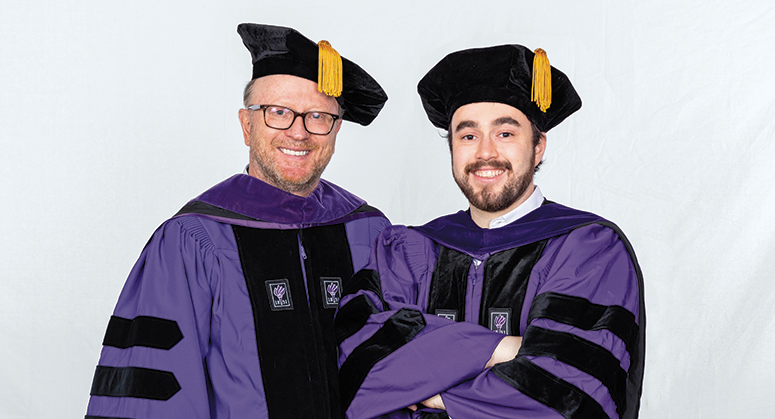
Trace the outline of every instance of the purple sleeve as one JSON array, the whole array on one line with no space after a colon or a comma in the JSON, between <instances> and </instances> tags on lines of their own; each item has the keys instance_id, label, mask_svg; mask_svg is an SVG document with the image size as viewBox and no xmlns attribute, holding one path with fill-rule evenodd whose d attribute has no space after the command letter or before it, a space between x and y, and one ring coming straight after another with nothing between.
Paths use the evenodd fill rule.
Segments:
<instances>
[{"instance_id":1,"label":"purple sleeve","mask_svg":"<svg viewBox=\"0 0 775 419\"><path fill-rule=\"evenodd\" d=\"M641 292L635 265L623 242L612 229L599 225L592 225L577 229L567 235L551 240L541 258L532 271L521 319L520 334L524 336L520 351L515 360L497 366L478 375L475 379L449 389L441 395L451 418L480 417L505 418L562 418L564 414L580 414L575 409L595 409L611 418L618 418L623 408L615 403L616 386L607 386L596 377L614 375L620 369L625 376L631 362L631 355L624 340L606 328L581 328L579 319L567 318L553 312L555 306L546 303L546 297L565 299L589 308L607 307L607 316L617 312L637 322ZM607 366L608 371L584 371L582 366L569 365L564 350L577 351L577 344L579 351L593 349L614 361ZM547 405L547 395L558 382L577 393L583 406L572 406L567 402ZM557 348L546 337L562 336L571 338L564 341L565 348ZM587 322L605 326L607 319L599 318ZM538 377L546 378L544 387L535 383ZM623 389L624 381L618 380L619 390ZM582 317L581 313L571 315Z\"/></svg>"},{"instance_id":2,"label":"purple sleeve","mask_svg":"<svg viewBox=\"0 0 775 419\"><path fill-rule=\"evenodd\" d=\"M210 410L204 360L207 353L211 319L213 278L218 276L218 263L202 231L186 231L179 220L170 220L158 229L146 246L130 274L118 301L106 335L106 343L102 350L86 415L108 417L181 418L210 417ZM181 337L166 342L159 336L177 328ZM158 384L154 377L165 377L163 386ZM162 343L167 346L161 348L157 347Z\"/></svg>"},{"instance_id":3,"label":"purple sleeve","mask_svg":"<svg viewBox=\"0 0 775 419\"><path fill-rule=\"evenodd\" d=\"M359 219L345 223L345 225L353 263L353 272L357 272L365 266L369 259L370 250L380 232L386 227L390 225L388 219L381 216L374 216Z\"/></svg>"},{"instance_id":4,"label":"purple sleeve","mask_svg":"<svg viewBox=\"0 0 775 419\"><path fill-rule=\"evenodd\" d=\"M338 328L350 301L354 305L367 299L373 313L364 317L365 321L354 334L346 337L340 345L340 380L343 388L355 386L354 395L346 410L346 416L351 419L376 417L414 404L473 377L482 371L502 336L476 324L452 321L433 315L423 313L424 301L417 301L424 298L435 258L433 246L429 246L424 237L404 227L388 227L379 236L368 265L354 277L366 285L342 298L337 319ZM423 327L392 352L382 354L372 365L367 362L369 351L364 350L397 314L408 312L415 313ZM353 382L350 365L365 365L368 372L360 383ZM400 413L394 413L392 417L400 417Z\"/></svg>"}]
</instances>

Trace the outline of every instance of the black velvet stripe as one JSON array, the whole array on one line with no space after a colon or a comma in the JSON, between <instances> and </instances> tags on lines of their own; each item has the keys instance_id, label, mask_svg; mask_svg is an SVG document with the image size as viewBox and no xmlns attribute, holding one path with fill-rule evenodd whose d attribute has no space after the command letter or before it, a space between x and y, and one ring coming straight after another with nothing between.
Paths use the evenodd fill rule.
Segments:
<instances>
[{"instance_id":1,"label":"black velvet stripe","mask_svg":"<svg viewBox=\"0 0 775 419\"><path fill-rule=\"evenodd\" d=\"M369 291L379 297L382 303L382 307L383 311L391 310L383 298L381 288L380 276L375 270L367 269L362 269L355 274L345 285L343 295L349 295L361 290Z\"/></svg>"},{"instance_id":2,"label":"black velvet stripe","mask_svg":"<svg viewBox=\"0 0 775 419\"><path fill-rule=\"evenodd\" d=\"M465 321L465 306L466 288L468 280L468 275L472 261L471 257L455 250L439 245L438 256L433 273L429 292L427 312L433 314L439 309L455 311L457 315L457 321Z\"/></svg>"},{"instance_id":3,"label":"black velvet stripe","mask_svg":"<svg viewBox=\"0 0 775 419\"><path fill-rule=\"evenodd\" d=\"M522 308L531 271L543 252L548 239L537 242L499 252L487 258L484 264L484 278L481 303L479 324L485 327L489 327L489 319L488 308L511 308L511 329L512 334L518 335Z\"/></svg>"},{"instance_id":4,"label":"black velvet stripe","mask_svg":"<svg viewBox=\"0 0 775 419\"><path fill-rule=\"evenodd\" d=\"M367 204L363 204L353 212L353 214L358 213L373 212L377 212L381 213L382 212L378 209Z\"/></svg>"},{"instance_id":5,"label":"black velvet stripe","mask_svg":"<svg viewBox=\"0 0 775 419\"><path fill-rule=\"evenodd\" d=\"M320 369L321 381L324 385L321 394L327 405L324 411L329 412L331 418L345 417L339 403L340 399L338 379L338 343L336 338L334 317L338 302L331 307L323 305L325 299L321 285L323 278L336 278L345 287L354 274L351 252L344 223L301 230L300 235L307 257L306 262L310 308L313 321L319 327L312 327L320 360Z\"/></svg>"},{"instance_id":6,"label":"black velvet stripe","mask_svg":"<svg viewBox=\"0 0 775 419\"><path fill-rule=\"evenodd\" d=\"M573 326L583 330L609 330L617 336L625 343L628 353L632 354L638 340L638 326L632 313L620 306L609 306L594 304L583 298L556 293L550 292L536 296L529 313L528 324L537 318L544 318Z\"/></svg>"},{"instance_id":7,"label":"black velvet stripe","mask_svg":"<svg viewBox=\"0 0 775 419\"><path fill-rule=\"evenodd\" d=\"M119 417L115 417L99 416L87 415L83 418L86 419L130 419L132 418Z\"/></svg>"},{"instance_id":8,"label":"black velvet stripe","mask_svg":"<svg viewBox=\"0 0 775 419\"><path fill-rule=\"evenodd\" d=\"M300 254L298 232L294 230L266 230L236 226L233 227L253 311L259 359L269 418L291 419L301 417L327 417L321 413L327 402L322 399L323 394L319 362L312 320L308 305ZM287 279L293 310L272 311L272 296L267 292L266 280Z\"/></svg>"},{"instance_id":9,"label":"black velvet stripe","mask_svg":"<svg viewBox=\"0 0 775 419\"><path fill-rule=\"evenodd\" d=\"M183 206L175 215L176 216L186 214L200 214L247 221L262 221L255 218L221 208L214 205L199 201L192 201ZM380 210L367 204L363 204L351 213L354 214L369 212L377 212L383 214Z\"/></svg>"},{"instance_id":10,"label":"black velvet stripe","mask_svg":"<svg viewBox=\"0 0 775 419\"><path fill-rule=\"evenodd\" d=\"M552 358L576 368L599 380L608 390L617 407L617 413L621 416L626 406L626 387L627 373L621 367L618 359L605 348L569 333L555 331L537 327L529 326L524 334L523 343L517 355L543 356Z\"/></svg>"},{"instance_id":11,"label":"black velvet stripe","mask_svg":"<svg viewBox=\"0 0 775 419\"><path fill-rule=\"evenodd\" d=\"M339 373L340 390L343 411L346 411L369 372L374 365L413 339L426 325L425 320L419 311L403 308L390 317L377 332L355 349L343 364Z\"/></svg>"},{"instance_id":12,"label":"black velvet stripe","mask_svg":"<svg viewBox=\"0 0 775 419\"><path fill-rule=\"evenodd\" d=\"M509 362L498 364L492 368L492 372L505 382L527 396L553 409L567 419L608 419L607 415L600 404L590 396L571 384L547 372L523 356L518 356Z\"/></svg>"},{"instance_id":13,"label":"black velvet stripe","mask_svg":"<svg viewBox=\"0 0 775 419\"><path fill-rule=\"evenodd\" d=\"M120 397L128 397L164 401L169 399L181 389L180 385L172 372L138 367L115 367L97 366L94 377L90 395L95 396Z\"/></svg>"},{"instance_id":14,"label":"black velvet stripe","mask_svg":"<svg viewBox=\"0 0 775 419\"><path fill-rule=\"evenodd\" d=\"M237 220L252 221L256 221L257 219L231 211L206 203L199 201L193 201L188 203L177 212L175 216L186 214L199 214L215 216Z\"/></svg>"},{"instance_id":15,"label":"black velvet stripe","mask_svg":"<svg viewBox=\"0 0 775 419\"><path fill-rule=\"evenodd\" d=\"M175 346L178 342L182 340L183 336L178 326L177 322L156 317L144 316L138 316L133 319L128 319L112 315L103 341L103 346L108 346L125 349L130 347L137 346L168 350Z\"/></svg>"},{"instance_id":16,"label":"black velvet stripe","mask_svg":"<svg viewBox=\"0 0 775 419\"><path fill-rule=\"evenodd\" d=\"M369 299L364 295L359 295L349 301L337 311L335 318L335 329L338 345L351 336L365 325L370 315L379 312Z\"/></svg>"},{"instance_id":17,"label":"black velvet stripe","mask_svg":"<svg viewBox=\"0 0 775 419\"><path fill-rule=\"evenodd\" d=\"M304 417L325 418L342 418L338 395L336 338L333 323L334 308L324 308L321 284L322 278L338 278L346 285L346 279L352 276L352 263L344 225L337 224L300 230L272 230L233 226L242 266L253 310L258 350L266 401L270 419L288 419ZM267 281L286 280L292 301L292 309L272 310L274 301L268 292Z\"/></svg>"},{"instance_id":18,"label":"black velvet stripe","mask_svg":"<svg viewBox=\"0 0 775 419\"><path fill-rule=\"evenodd\" d=\"M421 412L421 418L424 419L449 419L449 417L446 413L442 412Z\"/></svg>"}]
</instances>

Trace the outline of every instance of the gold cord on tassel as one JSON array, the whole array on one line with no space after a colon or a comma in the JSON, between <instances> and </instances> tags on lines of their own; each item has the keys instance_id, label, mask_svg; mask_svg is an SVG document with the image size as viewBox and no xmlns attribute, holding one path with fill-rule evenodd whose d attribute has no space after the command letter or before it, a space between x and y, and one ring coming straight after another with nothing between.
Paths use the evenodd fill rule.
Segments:
<instances>
[{"instance_id":1,"label":"gold cord on tassel","mask_svg":"<svg viewBox=\"0 0 775 419\"><path fill-rule=\"evenodd\" d=\"M542 48L536 49L533 64L532 84L531 93L531 100L535 103L544 114L551 104L552 89L551 82L551 67L546 53Z\"/></svg>"},{"instance_id":2,"label":"gold cord on tassel","mask_svg":"<svg viewBox=\"0 0 775 419\"><path fill-rule=\"evenodd\" d=\"M343 82L342 81L342 61L341 57L337 51L333 49L328 41L323 40L318 43L319 51L318 74L318 91L329 96L338 97L341 95Z\"/></svg>"}]
</instances>

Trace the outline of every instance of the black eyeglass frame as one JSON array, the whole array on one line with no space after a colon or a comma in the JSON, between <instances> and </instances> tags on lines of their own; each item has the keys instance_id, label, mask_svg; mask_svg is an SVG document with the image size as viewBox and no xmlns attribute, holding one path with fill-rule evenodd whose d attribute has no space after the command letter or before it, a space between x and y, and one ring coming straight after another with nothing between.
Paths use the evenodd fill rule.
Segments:
<instances>
[{"instance_id":1,"label":"black eyeglass frame","mask_svg":"<svg viewBox=\"0 0 775 419\"><path fill-rule=\"evenodd\" d=\"M279 130L287 130L291 128L295 122L296 118L300 116L302 117L302 122L304 127L307 132L313 135L326 135L330 134L336 124L337 120L341 119L341 116L321 111L312 111L301 113L285 106L268 104L266 105L252 105L245 108L252 111L263 110L263 118L264 122L268 127ZM282 128L269 125L266 116L266 110L271 107L275 107L289 110L294 115L288 127ZM306 116L314 113L328 115L332 117L332 122L328 131L324 133L317 133L309 130L306 124Z\"/></svg>"}]
</instances>

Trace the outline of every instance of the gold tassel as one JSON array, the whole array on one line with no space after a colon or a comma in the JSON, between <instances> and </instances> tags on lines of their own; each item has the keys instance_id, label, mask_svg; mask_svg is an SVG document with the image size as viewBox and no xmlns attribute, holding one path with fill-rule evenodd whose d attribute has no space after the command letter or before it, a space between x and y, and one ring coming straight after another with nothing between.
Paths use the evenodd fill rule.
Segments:
<instances>
[{"instance_id":1,"label":"gold tassel","mask_svg":"<svg viewBox=\"0 0 775 419\"><path fill-rule=\"evenodd\" d=\"M552 97L551 74L551 67L546 52L539 47L535 52L533 67L531 95L531 100L538 105L539 109L545 113L550 106Z\"/></svg>"},{"instance_id":2,"label":"gold tassel","mask_svg":"<svg viewBox=\"0 0 775 419\"><path fill-rule=\"evenodd\" d=\"M338 97L341 95L343 82L342 81L342 61L341 57L337 51L333 49L328 41L323 40L318 43L319 51L318 74L318 91L329 96Z\"/></svg>"}]
</instances>

